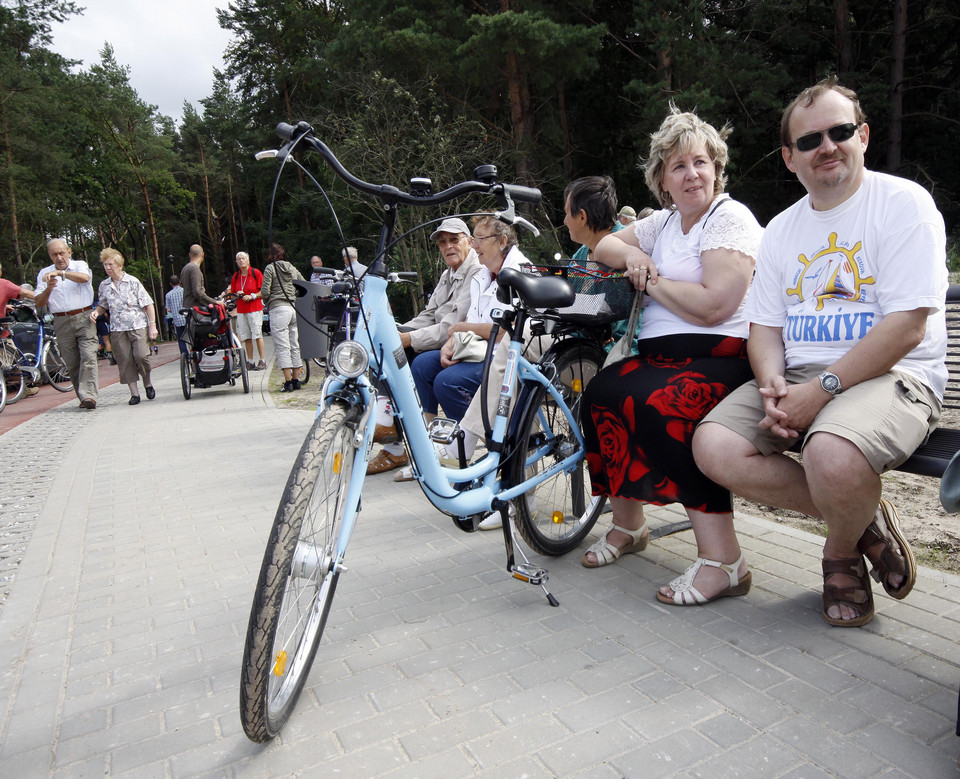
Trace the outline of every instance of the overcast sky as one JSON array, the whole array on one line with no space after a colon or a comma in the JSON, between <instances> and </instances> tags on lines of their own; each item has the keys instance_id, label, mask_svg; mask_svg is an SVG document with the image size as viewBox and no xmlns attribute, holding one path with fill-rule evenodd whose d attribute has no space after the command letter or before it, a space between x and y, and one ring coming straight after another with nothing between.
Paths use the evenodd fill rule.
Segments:
<instances>
[{"instance_id":1,"label":"overcast sky","mask_svg":"<svg viewBox=\"0 0 960 779\"><path fill-rule=\"evenodd\" d=\"M199 100L212 94L213 68L222 68L222 55L229 41L229 33L219 27L216 16L217 7L226 8L230 0L78 0L78 5L85 7L84 12L53 28L54 47L63 57L82 60L84 69L99 61L99 53L106 41L112 45L118 64L129 67L129 82L145 102L157 106L160 112L180 122L184 100L189 101L200 112Z\"/></svg>"}]
</instances>

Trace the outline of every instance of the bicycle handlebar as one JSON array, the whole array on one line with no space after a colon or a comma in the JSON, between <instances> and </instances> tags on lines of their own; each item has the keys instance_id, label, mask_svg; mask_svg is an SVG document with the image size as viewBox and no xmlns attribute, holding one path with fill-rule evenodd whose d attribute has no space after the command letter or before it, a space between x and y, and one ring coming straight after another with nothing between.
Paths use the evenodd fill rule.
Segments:
<instances>
[{"instance_id":1,"label":"bicycle handlebar","mask_svg":"<svg viewBox=\"0 0 960 779\"><path fill-rule=\"evenodd\" d=\"M296 125L280 122L276 128L277 134L288 143L276 154L282 159L298 144L302 143L320 154L337 175L352 188L381 199L384 203L423 206L439 205L468 194L481 193L497 196L499 208L509 209L512 201L537 204L543 199L540 190L530 187L496 182L496 168L492 166L482 166L475 171L475 175L485 177L485 181L465 181L437 193L424 192L418 193L405 192L391 185L377 185L361 180L346 169L330 149L314 135L312 127L307 123L301 121Z\"/></svg>"}]
</instances>

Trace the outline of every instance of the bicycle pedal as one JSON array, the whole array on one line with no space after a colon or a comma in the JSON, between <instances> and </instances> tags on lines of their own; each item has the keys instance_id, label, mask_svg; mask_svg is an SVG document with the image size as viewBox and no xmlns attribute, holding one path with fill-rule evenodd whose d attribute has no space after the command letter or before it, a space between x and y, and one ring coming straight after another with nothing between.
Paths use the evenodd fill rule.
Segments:
<instances>
[{"instance_id":1,"label":"bicycle pedal","mask_svg":"<svg viewBox=\"0 0 960 779\"><path fill-rule=\"evenodd\" d=\"M442 444L451 444L456 441L460 431L459 423L454 420L438 417L431 421L429 428L429 437L434 442Z\"/></svg>"},{"instance_id":2,"label":"bicycle pedal","mask_svg":"<svg viewBox=\"0 0 960 779\"><path fill-rule=\"evenodd\" d=\"M539 586L548 580L548 574L547 570L527 563L520 563L514 565L511 570L513 577L520 580L534 585Z\"/></svg>"}]
</instances>

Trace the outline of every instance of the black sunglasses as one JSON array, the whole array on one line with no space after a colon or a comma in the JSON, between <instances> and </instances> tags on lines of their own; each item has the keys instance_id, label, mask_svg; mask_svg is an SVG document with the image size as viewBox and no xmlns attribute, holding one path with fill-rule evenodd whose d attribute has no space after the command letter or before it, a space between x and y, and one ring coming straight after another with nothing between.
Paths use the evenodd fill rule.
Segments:
<instances>
[{"instance_id":1,"label":"black sunglasses","mask_svg":"<svg viewBox=\"0 0 960 779\"><path fill-rule=\"evenodd\" d=\"M848 140L853 137L860 124L850 123L844 123L830 128L825 131L833 143L838 144ZM793 145L801 152L806 152L818 149L822 142L823 132L815 132L797 138Z\"/></svg>"}]
</instances>

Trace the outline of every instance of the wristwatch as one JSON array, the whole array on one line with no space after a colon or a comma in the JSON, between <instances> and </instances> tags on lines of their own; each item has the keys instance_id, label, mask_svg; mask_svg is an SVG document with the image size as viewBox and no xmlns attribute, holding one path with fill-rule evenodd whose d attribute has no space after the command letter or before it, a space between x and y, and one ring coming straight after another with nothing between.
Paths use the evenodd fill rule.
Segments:
<instances>
[{"instance_id":1,"label":"wristwatch","mask_svg":"<svg viewBox=\"0 0 960 779\"><path fill-rule=\"evenodd\" d=\"M841 394L843 389L840 379L836 374L825 371L818 376L821 387L824 391L834 396Z\"/></svg>"}]
</instances>

